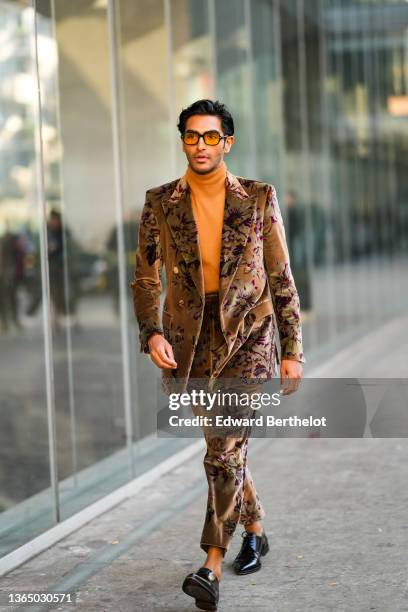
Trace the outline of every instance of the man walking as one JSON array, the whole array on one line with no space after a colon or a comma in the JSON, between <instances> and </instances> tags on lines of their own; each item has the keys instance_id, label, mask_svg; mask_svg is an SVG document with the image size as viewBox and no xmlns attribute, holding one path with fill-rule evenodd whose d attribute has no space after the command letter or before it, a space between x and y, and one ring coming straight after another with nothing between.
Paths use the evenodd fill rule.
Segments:
<instances>
[{"instance_id":1,"label":"man walking","mask_svg":"<svg viewBox=\"0 0 408 612\"><path fill-rule=\"evenodd\" d=\"M134 277L131 283L135 313L139 326L140 347L162 371L163 389L169 393L177 382L179 391L190 389L192 379L205 380L211 390L221 378L239 380L253 385L277 376L278 355L275 342L275 313L281 346L280 377L286 393L295 392L302 377L303 355L299 299L291 271L284 227L274 186L263 182L235 176L227 168L224 158L234 144L234 122L226 106L217 101L199 100L181 112L178 125L188 166L183 177L147 191L141 219ZM206 433L207 450L203 461L208 482L208 502L200 545L207 555L203 566L185 578L182 589L195 599L197 607L207 610L217 610L222 563L238 522L244 526L242 547L233 564L236 574L247 574L261 569L261 558L270 549L262 523L265 513L258 496L247 463L248 432L235 437L216 436ZM166 271L166 295L160 318L161 272L163 263Z\"/></svg>"}]
</instances>

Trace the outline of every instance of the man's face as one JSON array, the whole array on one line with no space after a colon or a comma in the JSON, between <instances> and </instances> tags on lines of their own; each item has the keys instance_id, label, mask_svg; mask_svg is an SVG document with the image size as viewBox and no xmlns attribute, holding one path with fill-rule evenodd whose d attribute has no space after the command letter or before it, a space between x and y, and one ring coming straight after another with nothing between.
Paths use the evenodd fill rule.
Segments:
<instances>
[{"instance_id":1,"label":"man's face","mask_svg":"<svg viewBox=\"0 0 408 612\"><path fill-rule=\"evenodd\" d=\"M198 143L194 145L186 145L182 140L183 150L186 155L189 165L194 171L200 174L206 174L212 171L220 165L223 160L225 154L229 152L234 141L234 136L228 136L226 140L221 139L217 145L209 145L205 144L204 139L200 138ZM222 135L224 135L221 124L221 120L218 116L208 115L193 115L187 119L185 131L192 130L202 134L207 131L216 130Z\"/></svg>"},{"instance_id":2,"label":"man's face","mask_svg":"<svg viewBox=\"0 0 408 612\"><path fill-rule=\"evenodd\" d=\"M59 229L61 224L60 223L59 217L58 217L54 215L50 215L49 218L49 224L51 228L55 229Z\"/></svg>"}]
</instances>

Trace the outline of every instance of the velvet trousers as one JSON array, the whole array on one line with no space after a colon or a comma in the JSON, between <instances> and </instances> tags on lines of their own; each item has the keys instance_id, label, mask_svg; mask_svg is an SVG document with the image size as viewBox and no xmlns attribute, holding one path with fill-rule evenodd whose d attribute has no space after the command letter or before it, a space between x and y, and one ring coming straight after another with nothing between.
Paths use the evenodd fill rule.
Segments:
<instances>
[{"instance_id":1,"label":"velvet trousers","mask_svg":"<svg viewBox=\"0 0 408 612\"><path fill-rule=\"evenodd\" d=\"M203 550L207 552L209 545L223 548L223 556L228 549L232 537L238 524L245 527L264 518L265 513L256 490L248 465L248 446L251 426L234 429L230 435L224 431L219 436L215 427L202 427L206 443L206 451L203 462L208 483L208 498L200 545ZM218 293L206 294L204 316L187 388L190 392L194 388L205 388L207 380L211 375L218 362L218 351L225 342L220 323ZM230 391L251 393L259 391L260 385L237 384L233 370L229 369L227 364L220 375L221 387ZM255 412L248 406L244 408L233 404L226 407L218 407L216 412L245 418L254 416ZM191 407L196 416L210 415L208 410L202 406ZM229 379L233 380L232 388L228 386Z\"/></svg>"}]
</instances>

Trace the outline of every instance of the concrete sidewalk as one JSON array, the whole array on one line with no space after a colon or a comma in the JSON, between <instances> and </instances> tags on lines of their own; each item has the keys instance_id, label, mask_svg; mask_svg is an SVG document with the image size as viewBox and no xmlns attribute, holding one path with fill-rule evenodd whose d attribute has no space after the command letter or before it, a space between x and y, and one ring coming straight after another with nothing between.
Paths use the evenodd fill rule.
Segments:
<instances>
[{"instance_id":1,"label":"concrete sidewalk","mask_svg":"<svg viewBox=\"0 0 408 612\"><path fill-rule=\"evenodd\" d=\"M263 569L253 575L238 577L229 566L241 546L239 527L226 558L220 592L219 611L310 612L408 612L408 490L407 486L408 444L406 439L273 439L250 439L249 464L267 515L265 525L270 543L270 552L263 560ZM184 575L202 565L204 554L199 547L206 497L206 488L201 451L188 462L164 475L156 482L1 579L1 593L17 591L69 591L77 593L77 606L63 604L54 608L65 612L71 610L136 612L140 610L177 612L195 610L194 602L180 590ZM407 317L385 326L338 356L324 366L324 376L375 376L367 361L369 355L377 376L406 377L407 347L402 330L408 329ZM3 605L0 610L18 609ZM384 365L379 373L379 357ZM348 369L353 357L353 369ZM32 607L26 610L48 609Z\"/></svg>"}]
</instances>

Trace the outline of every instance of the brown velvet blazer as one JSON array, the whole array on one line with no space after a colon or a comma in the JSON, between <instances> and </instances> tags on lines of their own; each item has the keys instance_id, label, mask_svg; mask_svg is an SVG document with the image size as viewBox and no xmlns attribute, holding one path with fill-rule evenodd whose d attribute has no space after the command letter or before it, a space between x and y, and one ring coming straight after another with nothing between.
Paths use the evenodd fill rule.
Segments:
<instances>
[{"instance_id":1,"label":"brown velvet blazer","mask_svg":"<svg viewBox=\"0 0 408 612\"><path fill-rule=\"evenodd\" d=\"M224 353L212 377L216 378L238 349L245 351L245 342L253 331L263 324L266 332L263 336L265 348L260 361L249 354L247 362L256 362L256 372L246 370L246 376L261 378L276 376L278 358L275 341L275 314L281 348L281 359L291 359L306 362L303 354L299 299L291 270L285 232L275 187L271 184L235 176L227 170L226 179L226 200L222 233L219 288L220 320L225 340ZM171 343L178 368L171 370L162 370L163 390L170 389L165 380L176 378L184 384L188 379L203 319L204 305L204 285L197 228L191 207L190 190L185 178L181 178L148 190L140 222L138 246L136 252L134 276L129 286L132 290L135 315L139 326L140 351L149 353L147 339L154 332L160 332ZM161 271L164 264L166 275L166 293L160 314L160 297L162 293Z\"/></svg>"}]
</instances>

